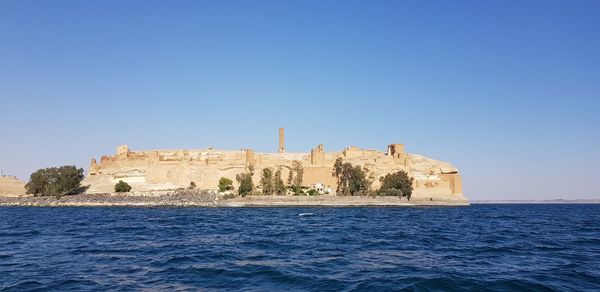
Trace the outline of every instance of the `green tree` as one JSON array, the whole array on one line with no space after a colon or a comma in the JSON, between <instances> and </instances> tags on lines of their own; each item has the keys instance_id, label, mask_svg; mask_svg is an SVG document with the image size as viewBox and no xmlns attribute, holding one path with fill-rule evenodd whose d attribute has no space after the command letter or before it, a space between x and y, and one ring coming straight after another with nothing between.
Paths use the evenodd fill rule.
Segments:
<instances>
[{"instance_id":1,"label":"green tree","mask_svg":"<svg viewBox=\"0 0 600 292\"><path fill-rule=\"evenodd\" d=\"M413 188L413 183L414 179L408 175L405 171L401 170L394 173L384 175L386 176L380 178L381 186L377 193L382 196L397 196L401 197L403 196L410 200L412 194Z\"/></svg>"},{"instance_id":2,"label":"green tree","mask_svg":"<svg viewBox=\"0 0 600 292\"><path fill-rule=\"evenodd\" d=\"M292 164L292 169L294 174L293 181L292 181L294 186L299 187L301 187L303 182L303 174L304 172L302 164L298 161L293 161Z\"/></svg>"},{"instance_id":3,"label":"green tree","mask_svg":"<svg viewBox=\"0 0 600 292\"><path fill-rule=\"evenodd\" d=\"M343 165L343 161L341 157L338 157L335 161L333 168L332 175L332 176L336 177L337 181L337 187L336 191L339 192L340 192L341 186L341 181L340 181L342 174Z\"/></svg>"},{"instance_id":4,"label":"green tree","mask_svg":"<svg viewBox=\"0 0 600 292\"><path fill-rule=\"evenodd\" d=\"M236 179L239 184L238 191L239 195L243 197L249 194L253 191L254 187L252 179L254 167L250 165L245 173L243 173L236 175Z\"/></svg>"},{"instance_id":5,"label":"green tree","mask_svg":"<svg viewBox=\"0 0 600 292\"><path fill-rule=\"evenodd\" d=\"M319 192L318 191L314 189L310 189L308 192L308 195L311 196L318 196L319 194Z\"/></svg>"},{"instance_id":6,"label":"green tree","mask_svg":"<svg viewBox=\"0 0 600 292\"><path fill-rule=\"evenodd\" d=\"M274 189L273 172L270 168L264 168L262 172L261 180L262 194L265 195L271 195L274 193Z\"/></svg>"},{"instance_id":7,"label":"green tree","mask_svg":"<svg viewBox=\"0 0 600 292\"><path fill-rule=\"evenodd\" d=\"M350 195L355 196L361 196L368 195L369 193L370 184L367 178L366 172L359 166L357 164L356 166L351 167L348 186L349 184L350 190L349 188Z\"/></svg>"},{"instance_id":8,"label":"green tree","mask_svg":"<svg viewBox=\"0 0 600 292\"><path fill-rule=\"evenodd\" d=\"M126 192L130 192L132 187L127 183L121 180L115 185L114 189L116 191L114 192L121 193Z\"/></svg>"},{"instance_id":9,"label":"green tree","mask_svg":"<svg viewBox=\"0 0 600 292\"><path fill-rule=\"evenodd\" d=\"M363 167L362 169L366 176L366 178L367 194L373 194L373 196L375 192L372 189L372 185L375 180L374 173L370 171L367 167Z\"/></svg>"},{"instance_id":10,"label":"green tree","mask_svg":"<svg viewBox=\"0 0 600 292\"><path fill-rule=\"evenodd\" d=\"M306 194L302 188L298 186L293 185L289 187L291 190L294 196L296 196L305 195Z\"/></svg>"},{"instance_id":11,"label":"green tree","mask_svg":"<svg viewBox=\"0 0 600 292\"><path fill-rule=\"evenodd\" d=\"M220 192L224 192L229 190L233 190L233 181L230 179L225 177L221 177L219 181L219 186L218 184L219 190Z\"/></svg>"},{"instance_id":12,"label":"green tree","mask_svg":"<svg viewBox=\"0 0 600 292\"><path fill-rule=\"evenodd\" d=\"M274 182L273 182L275 194L279 196L285 195L286 193L286 188L284 183L281 177L281 168L278 168L278 169L275 173L273 178Z\"/></svg>"},{"instance_id":13,"label":"green tree","mask_svg":"<svg viewBox=\"0 0 600 292\"><path fill-rule=\"evenodd\" d=\"M25 186L27 193L36 196L44 195L45 196L58 196L75 194L81 190L81 186L80 184L84 177L82 168L77 168L74 166L62 166L57 168L56 167L40 169L30 175L30 180Z\"/></svg>"},{"instance_id":14,"label":"green tree","mask_svg":"<svg viewBox=\"0 0 600 292\"><path fill-rule=\"evenodd\" d=\"M338 182L337 191L338 195L351 196L359 196L368 195L372 182L367 175L368 169L364 169L359 166L354 166L350 163L343 163L339 157L334 164L332 173L336 178Z\"/></svg>"},{"instance_id":15,"label":"green tree","mask_svg":"<svg viewBox=\"0 0 600 292\"><path fill-rule=\"evenodd\" d=\"M288 174L287 181L287 185L290 186L292 185L294 176L294 172L292 168L290 168Z\"/></svg>"}]
</instances>

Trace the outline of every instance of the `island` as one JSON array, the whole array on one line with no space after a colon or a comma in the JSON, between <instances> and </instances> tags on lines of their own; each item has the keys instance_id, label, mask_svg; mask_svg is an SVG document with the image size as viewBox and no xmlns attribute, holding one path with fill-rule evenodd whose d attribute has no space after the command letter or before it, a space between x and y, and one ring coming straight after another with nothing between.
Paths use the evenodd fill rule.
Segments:
<instances>
[{"instance_id":1,"label":"island","mask_svg":"<svg viewBox=\"0 0 600 292\"><path fill-rule=\"evenodd\" d=\"M5 186L0 186L0 193L4 191L5 195L0 200L0 205L131 205L150 206L154 205L195 206L397 206L432 205L462 206L470 204L462 192L462 179L457 168L446 162L406 152L402 143L388 144L386 152L349 146L340 151L326 152L323 143L304 153L286 153L284 129L280 127L277 153L260 153L248 148L236 150L204 149L152 150L135 151L124 145L117 147L115 155L103 155L99 161L92 159L87 174L81 183L83 190L81 194L57 198L40 196L32 197L22 196L25 192L23 186L18 192L13 178L10 194ZM405 173L410 179L413 191L407 196L390 196L380 195L375 191L381 188L386 176L398 172ZM340 187L340 175L334 174L340 163L348 164L350 170L357 169L362 174L370 192L352 192ZM278 193L274 191L263 192L272 178L282 181L287 177L286 191ZM238 191L243 180L245 176L253 186L253 191L242 194ZM115 185L121 182L129 186L128 193L115 192ZM223 179L231 183L228 189L218 188ZM270 180L264 183L264 177L268 173Z\"/></svg>"}]
</instances>

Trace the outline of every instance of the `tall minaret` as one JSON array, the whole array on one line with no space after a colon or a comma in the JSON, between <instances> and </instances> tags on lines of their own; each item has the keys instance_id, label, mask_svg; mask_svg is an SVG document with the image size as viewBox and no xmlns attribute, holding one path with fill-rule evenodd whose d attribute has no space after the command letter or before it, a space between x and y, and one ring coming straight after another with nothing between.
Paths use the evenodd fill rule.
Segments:
<instances>
[{"instance_id":1,"label":"tall minaret","mask_svg":"<svg viewBox=\"0 0 600 292\"><path fill-rule=\"evenodd\" d=\"M285 145L284 132L284 128L279 128L279 144L278 153L285 153Z\"/></svg>"}]
</instances>

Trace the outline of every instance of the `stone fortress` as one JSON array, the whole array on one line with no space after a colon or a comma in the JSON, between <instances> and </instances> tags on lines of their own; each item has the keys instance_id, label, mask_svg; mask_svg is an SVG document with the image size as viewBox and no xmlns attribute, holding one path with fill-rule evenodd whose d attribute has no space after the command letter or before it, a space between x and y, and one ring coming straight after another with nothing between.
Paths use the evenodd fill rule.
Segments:
<instances>
[{"instance_id":1,"label":"stone fortress","mask_svg":"<svg viewBox=\"0 0 600 292\"><path fill-rule=\"evenodd\" d=\"M252 149L230 150L205 149L189 150L161 150L131 151L127 145L119 146L115 156L102 156L99 163L93 158L87 175L81 185L89 186L87 193L109 193L114 191L114 186L121 179L132 186L132 190L137 192L170 190L188 187L192 181L199 188L217 190L220 177L231 178L237 188L236 175L245 172L252 165L254 169L253 184L258 185L263 168L282 169L282 179L285 181L294 161L300 162L304 170L303 185L310 187L321 184L335 191L336 187L336 178L332 176L333 164L339 156L346 162L368 168L374 178L373 189L379 189L379 178L389 173L404 169L414 180L414 189L412 198L426 200L440 199L467 202L462 193L462 184L461 177L457 169L448 163L405 152L403 144L389 144L386 152L349 147L339 152L325 152L323 144L312 149L307 153L286 153L285 148L284 128L279 128L279 145L277 153L257 153Z\"/></svg>"}]
</instances>

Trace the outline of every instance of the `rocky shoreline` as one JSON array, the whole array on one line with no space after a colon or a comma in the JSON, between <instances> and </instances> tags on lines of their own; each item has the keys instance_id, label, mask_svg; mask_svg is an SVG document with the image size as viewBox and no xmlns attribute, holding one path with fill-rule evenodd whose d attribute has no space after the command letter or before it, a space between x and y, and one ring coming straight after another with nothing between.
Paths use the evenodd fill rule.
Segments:
<instances>
[{"instance_id":1,"label":"rocky shoreline","mask_svg":"<svg viewBox=\"0 0 600 292\"><path fill-rule=\"evenodd\" d=\"M0 197L0 206L24 206L47 207L177 207L282 207L305 206L350 207L369 206L466 206L470 204L465 200L421 200L415 197L409 201L404 198L363 196L365 197L319 196L259 196L231 197L211 191L197 190L176 190L176 191L133 193L86 194L63 196L40 196Z\"/></svg>"},{"instance_id":2,"label":"rocky shoreline","mask_svg":"<svg viewBox=\"0 0 600 292\"><path fill-rule=\"evenodd\" d=\"M58 207L69 206L92 207L96 206L103 207L119 206L128 207L158 207L162 206L189 207L217 207L220 196L213 192L203 191L199 192L193 191L185 191L181 192L175 191L176 192L153 193L116 193L94 194L85 194L62 196L40 196L0 197L0 206L21 206Z\"/></svg>"},{"instance_id":3,"label":"rocky shoreline","mask_svg":"<svg viewBox=\"0 0 600 292\"><path fill-rule=\"evenodd\" d=\"M420 206L469 206L468 202L463 196L443 197L434 199L415 196L409 201L405 197L401 198L393 196L342 196L322 195L320 196L254 196L238 197L220 202L221 206L234 207L275 207L304 206L309 207L313 206L340 207L385 206L403 207Z\"/></svg>"},{"instance_id":4,"label":"rocky shoreline","mask_svg":"<svg viewBox=\"0 0 600 292\"><path fill-rule=\"evenodd\" d=\"M478 200L470 202L473 204L600 204L600 199L552 199L548 200Z\"/></svg>"}]
</instances>

